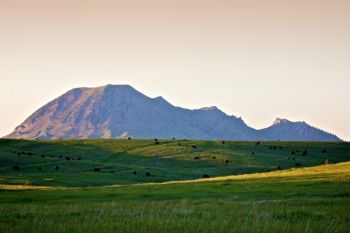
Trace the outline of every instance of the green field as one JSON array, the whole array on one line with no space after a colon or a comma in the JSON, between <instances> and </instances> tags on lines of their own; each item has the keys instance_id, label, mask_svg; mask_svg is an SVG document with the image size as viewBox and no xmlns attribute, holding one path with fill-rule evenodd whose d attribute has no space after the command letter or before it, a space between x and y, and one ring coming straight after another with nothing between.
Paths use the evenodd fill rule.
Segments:
<instances>
[{"instance_id":1,"label":"green field","mask_svg":"<svg viewBox=\"0 0 350 233\"><path fill-rule=\"evenodd\" d=\"M159 140L157 145L154 140L81 140L35 141L0 140L0 175L1 183L8 184L24 184L54 186L94 186L116 184L126 184L193 179L201 178L204 173L212 177L271 171L295 167L296 165L307 166L313 166L328 163L341 162L350 160L350 143L261 142L258 146L256 142L250 142L218 141ZM20 171L13 170L13 165L19 165ZM101 170L98 172L94 172L95 167ZM144 176L147 171L152 176ZM302 154L307 149L307 155ZM291 155L294 150L295 155ZM71 160L66 160L67 156Z\"/></svg>"},{"instance_id":2,"label":"green field","mask_svg":"<svg viewBox=\"0 0 350 233\"><path fill-rule=\"evenodd\" d=\"M148 140L73 140L39 141L0 140L0 232L168 232L350 232L350 161L350 143L298 142L248 142L226 141ZM211 179L201 179L204 174L210 175Z\"/></svg>"}]
</instances>

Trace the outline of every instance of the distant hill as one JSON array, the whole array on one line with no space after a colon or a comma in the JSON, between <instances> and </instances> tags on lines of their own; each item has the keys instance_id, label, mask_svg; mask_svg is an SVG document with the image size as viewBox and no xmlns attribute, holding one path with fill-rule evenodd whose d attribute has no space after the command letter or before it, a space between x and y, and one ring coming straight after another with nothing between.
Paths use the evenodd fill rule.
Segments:
<instances>
[{"instance_id":1,"label":"distant hill","mask_svg":"<svg viewBox=\"0 0 350 233\"><path fill-rule=\"evenodd\" d=\"M322 130L309 125L305 122L292 122L286 119L276 118L272 126L261 130L260 131L265 137L271 140L278 140L301 141L308 140L313 141L339 141L340 139L335 135L326 132Z\"/></svg>"},{"instance_id":2,"label":"distant hill","mask_svg":"<svg viewBox=\"0 0 350 233\"><path fill-rule=\"evenodd\" d=\"M313 127L303 122L293 122L281 119L277 119L273 125L265 129L257 130L248 126L241 118L227 115L216 107L209 107L192 110L173 106L162 97L150 98L128 85L107 85L102 87L90 88L77 88L71 90L42 107L30 116L10 134L5 138L44 139L67 138L165 138L210 139L253 140L290 140L337 141L341 140L336 136Z\"/></svg>"}]
</instances>

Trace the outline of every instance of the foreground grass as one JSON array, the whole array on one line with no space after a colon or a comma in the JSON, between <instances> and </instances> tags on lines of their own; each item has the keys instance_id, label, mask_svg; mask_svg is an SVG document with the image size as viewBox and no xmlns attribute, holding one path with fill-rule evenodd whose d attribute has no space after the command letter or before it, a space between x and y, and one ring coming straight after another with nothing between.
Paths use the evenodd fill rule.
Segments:
<instances>
[{"instance_id":1,"label":"foreground grass","mask_svg":"<svg viewBox=\"0 0 350 233\"><path fill-rule=\"evenodd\" d=\"M203 180L179 181L173 183L112 186L81 188L58 188L52 187L47 190L7 190L5 185L0 193L0 232L104 232L248 232L349 232L350 224L350 162L331 165L272 172L261 174L221 177Z\"/></svg>"}]
</instances>

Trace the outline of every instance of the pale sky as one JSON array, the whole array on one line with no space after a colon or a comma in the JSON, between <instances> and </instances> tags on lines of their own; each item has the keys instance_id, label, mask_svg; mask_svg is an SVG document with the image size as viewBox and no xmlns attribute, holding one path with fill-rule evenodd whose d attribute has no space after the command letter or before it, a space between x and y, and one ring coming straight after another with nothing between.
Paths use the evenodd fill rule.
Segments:
<instances>
[{"instance_id":1,"label":"pale sky","mask_svg":"<svg viewBox=\"0 0 350 233\"><path fill-rule=\"evenodd\" d=\"M90 87L111 84L129 84L150 97L162 96L174 105L193 109L208 106L217 106L229 115L241 116L249 126L260 129L269 126L276 117L287 118L294 121L303 120L314 126L336 134L343 139L350 141L350 0L230 0L141 0L115 1L99 0L0 0L0 102L1 108L0 137L8 134L38 108L72 88L85 86Z\"/></svg>"}]
</instances>

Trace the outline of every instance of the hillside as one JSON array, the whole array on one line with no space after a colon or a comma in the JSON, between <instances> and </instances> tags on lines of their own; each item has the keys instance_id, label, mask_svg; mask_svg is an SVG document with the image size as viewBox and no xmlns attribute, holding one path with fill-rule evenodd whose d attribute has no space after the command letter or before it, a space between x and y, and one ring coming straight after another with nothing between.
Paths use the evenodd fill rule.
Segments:
<instances>
[{"instance_id":1,"label":"hillside","mask_svg":"<svg viewBox=\"0 0 350 233\"><path fill-rule=\"evenodd\" d=\"M22 139L97 138L136 138L140 139L167 138L179 138L209 140L260 140L339 141L338 137L303 123L290 121L286 124L274 125L266 129L258 130L249 127L240 117L230 116L215 107L207 107L199 109L191 110L174 106L161 97L153 98L148 97L128 85L108 85L95 88L77 88L71 90L42 107L30 116L11 133L6 138Z\"/></svg>"},{"instance_id":2,"label":"hillside","mask_svg":"<svg viewBox=\"0 0 350 233\"><path fill-rule=\"evenodd\" d=\"M303 141L306 137L310 141L336 141L340 139L335 136L327 133L320 129L311 126L305 122L292 122L286 119L277 118L270 127L260 130L261 133L271 140L279 140L286 141L284 140L293 141Z\"/></svg>"},{"instance_id":3,"label":"hillside","mask_svg":"<svg viewBox=\"0 0 350 233\"><path fill-rule=\"evenodd\" d=\"M106 232L135 232L142 233L153 232L157 233L166 232L172 233L179 232L192 232L223 233L230 229L238 233L259 231L263 233L278 232L303 232L316 233L320 232L347 233L350 226L348 210L350 206L349 192L350 186L350 162L335 164L258 174L218 177L218 178L156 184L130 185L86 188L49 187L44 190L38 186L0 185L0 229L4 232L37 232L68 233L73 231L79 233ZM20 189L35 189L22 191Z\"/></svg>"},{"instance_id":4,"label":"hillside","mask_svg":"<svg viewBox=\"0 0 350 233\"><path fill-rule=\"evenodd\" d=\"M124 139L114 140L109 139L87 140L62 140L34 141L1 139L0 144L0 183L7 184L25 184L55 186L95 186L117 184L131 184L149 182L158 182L197 179L205 176L214 177L280 170L297 167L305 167L318 165L326 163L336 163L350 160L350 144L342 142L263 142L215 141L165 140L128 140Z\"/></svg>"}]
</instances>

